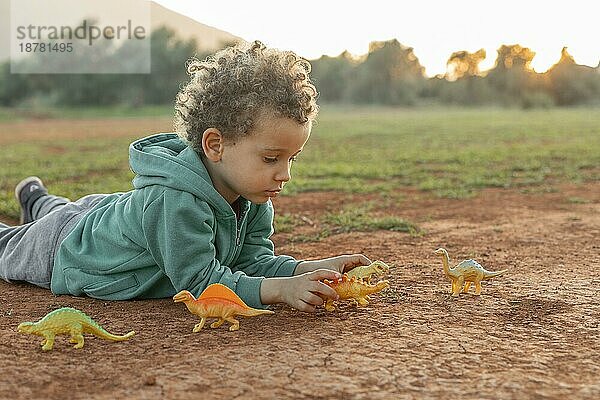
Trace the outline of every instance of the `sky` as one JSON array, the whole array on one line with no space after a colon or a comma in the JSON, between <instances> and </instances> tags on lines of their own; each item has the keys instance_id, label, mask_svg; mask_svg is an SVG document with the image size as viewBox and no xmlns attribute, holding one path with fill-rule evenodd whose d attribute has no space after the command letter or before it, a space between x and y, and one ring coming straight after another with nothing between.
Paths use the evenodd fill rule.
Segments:
<instances>
[{"instance_id":1,"label":"sky","mask_svg":"<svg viewBox=\"0 0 600 400\"><path fill-rule=\"evenodd\" d=\"M308 0L288 2L284 0L214 0L210 1L172 0L154 0L159 4L203 23L228 32L247 40L260 40L268 46L293 51L306 58L314 59L324 55L336 56L346 49L356 55L367 54L369 42L396 39L405 46L413 47L415 53L428 76L446 72L446 62L453 52L463 50L474 52L481 48L486 49L487 57L480 65L482 70L492 68L500 45L521 44L537 53L531 65L538 72L544 72L560 58L561 49L565 46L578 63L596 67L600 59L600 46L598 42L598 18L593 1L573 0L556 2L533 0L509 0L486 2L467 0L442 1L436 0L387 1L381 0Z\"/></svg>"}]
</instances>

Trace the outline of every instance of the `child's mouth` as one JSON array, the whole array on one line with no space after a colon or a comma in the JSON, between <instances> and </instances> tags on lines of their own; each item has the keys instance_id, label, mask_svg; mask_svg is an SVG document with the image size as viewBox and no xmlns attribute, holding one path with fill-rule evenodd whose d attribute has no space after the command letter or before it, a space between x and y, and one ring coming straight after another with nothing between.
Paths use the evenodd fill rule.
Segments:
<instances>
[{"instance_id":1,"label":"child's mouth","mask_svg":"<svg viewBox=\"0 0 600 400\"><path fill-rule=\"evenodd\" d=\"M266 192L269 197L277 197L279 194L281 190L267 190Z\"/></svg>"}]
</instances>

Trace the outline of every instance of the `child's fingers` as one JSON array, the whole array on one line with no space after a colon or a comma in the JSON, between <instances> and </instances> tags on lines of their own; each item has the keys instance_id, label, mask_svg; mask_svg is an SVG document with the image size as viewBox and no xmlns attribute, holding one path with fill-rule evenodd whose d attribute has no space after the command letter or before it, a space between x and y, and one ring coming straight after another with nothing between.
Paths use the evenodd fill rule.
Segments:
<instances>
[{"instance_id":1,"label":"child's fingers","mask_svg":"<svg viewBox=\"0 0 600 400\"><path fill-rule=\"evenodd\" d=\"M357 254L353 255L353 261L355 265L368 265L372 263L371 260L362 254Z\"/></svg>"},{"instance_id":2,"label":"child's fingers","mask_svg":"<svg viewBox=\"0 0 600 400\"><path fill-rule=\"evenodd\" d=\"M332 270L324 269L319 269L309 273L309 279L313 281L317 281L325 279L331 280L335 280L341 278L341 274L338 272Z\"/></svg>"},{"instance_id":3,"label":"child's fingers","mask_svg":"<svg viewBox=\"0 0 600 400\"><path fill-rule=\"evenodd\" d=\"M301 300L299 300L294 307L300 311L307 312L315 312L316 310L316 306L309 304Z\"/></svg>"},{"instance_id":4,"label":"child's fingers","mask_svg":"<svg viewBox=\"0 0 600 400\"><path fill-rule=\"evenodd\" d=\"M372 263L372 261L364 255L360 254L359 257L359 261L360 261L362 265L368 265Z\"/></svg>"},{"instance_id":5,"label":"child's fingers","mask_svg":"<svg viewBox=\"0 0 600 400\"><path fill-rule=\"evenodd\" d=\"M303 297L301 300L310 305L318 306L323 304L323 299L317 295L310 292L307 292Z\"/></svg>"},{"instance_id":6,"label":"child's fingers","mask_svg":"<svg viewBox=\"0 0 600 400\"><path fill-rule=\"evenodd\" d=\"M310 291L315 294L319 296L322 299L326 299L328 298L333 300L337 300L339 296L335 290L329 286L321 282L314 282L314 284L311 288Z\"/></svg>"},{"instance_id":7,"label":"child's fingers","mask_svg":"<svg viewBox=\"0 0 600 400\"><path fill-rule=\"evenodd\" d=\"M344 271L345 272L347 272L359 266L366 265L368 265L372 263L370 259L365 256L361 254L355 254L350 256L351 258L349 262L345 264Z\"/></svg>"}]
</instances>

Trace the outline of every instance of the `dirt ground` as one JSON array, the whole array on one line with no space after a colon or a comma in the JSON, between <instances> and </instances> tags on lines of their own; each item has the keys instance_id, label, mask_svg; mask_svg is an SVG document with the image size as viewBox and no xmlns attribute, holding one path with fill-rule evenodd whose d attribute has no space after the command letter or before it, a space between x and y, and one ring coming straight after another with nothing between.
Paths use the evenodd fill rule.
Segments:
<instances>
[{"instance_id":1,"label":"dirt ground","mask_svg":"<svg viewBox=\"0 0 600 400\"><path fill-rule=\"evenodd\" d=\"M315 243L293 243L287 234L275 234L276 252L303 258L323 257L357 251L395 266L388 277L391 287L373 298L368 307L358 308L344 304L334 312L301 313L286 306L274 306L275 315L241 319L241 330L231 333L224 327L191 333L196 320L184 307L169 300L111 302L57 295L29 285L0 283L0 398L93 399L189 399L212 398L402 399L455 398L480 399L600 399L600 183L561 186L554 192L523 193L517 190L486 189L470 200L439 199L411 190L398 191L404 198L387 211L418 224L426 233L420 237L398 232L350 233L334 235ZM138 332L130 341L114 343L87 336L84 349L73 349L66 336L58 336L53 352L42 352L37 337L16 333L16 326L23 321L37 320L51 310L65 306L80 308L113 333ZM454 263L473 256L489 270L509 269L506 275L484 282L482 295L462 294L457 299L449 296L450 284L442 273L441 259L432 252L441 245L447 248ZM315 215L361 197L332 193L313 193L276 199L276 212L295 213L312 222Z\"/></svg>"}]
</instances>

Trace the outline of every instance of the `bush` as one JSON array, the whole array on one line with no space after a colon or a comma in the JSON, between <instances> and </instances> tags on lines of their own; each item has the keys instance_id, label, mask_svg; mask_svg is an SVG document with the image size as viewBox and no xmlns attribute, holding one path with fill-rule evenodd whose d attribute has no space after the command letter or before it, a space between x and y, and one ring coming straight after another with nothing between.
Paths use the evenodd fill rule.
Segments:
<instances>
[{"instance_id":1,"label":"bush","mask_svg":"<svg viewBox=\"0 0 600 400\"><path fill-rule=\"evenodd\" d=\"M547 93L540 91L535 92L530 92L524 93L522 97L521 108L524 109L547 109L553 107L555 104L553 99L551 95Z\"/></svg>"}]
</instances>

